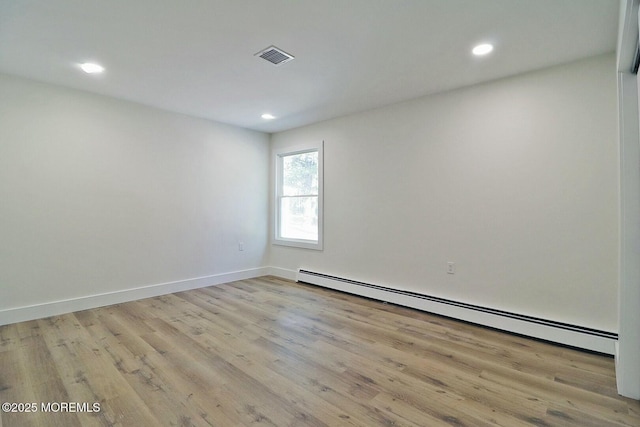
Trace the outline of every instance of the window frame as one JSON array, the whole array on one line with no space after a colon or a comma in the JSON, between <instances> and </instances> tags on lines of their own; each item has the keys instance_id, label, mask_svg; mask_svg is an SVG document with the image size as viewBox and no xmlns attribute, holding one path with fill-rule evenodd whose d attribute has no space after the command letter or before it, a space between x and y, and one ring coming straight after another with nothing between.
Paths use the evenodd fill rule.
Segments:
<instances>
[{"instance_id":1,"label":"window frame","mask_svg":"<svg viewBox=\"0 0 640 427\"><path fill-rule=\"evenodd\" d=\"M323 250L323 208L324 204L323 199L324 188L323 181L323 160L324 156L323 151L323 143L292 147L287 147L274 151L274 158L275 183L274 194L274 223L273 221L274 231L272 237L272 244L277 245L317 250ZM280 223L281 225L281 201L283 197L283 158L294 155L302 154L312 152L318 152L318 239L316 240L286 238L281 236Z\"/></svg>"}]
</instances>

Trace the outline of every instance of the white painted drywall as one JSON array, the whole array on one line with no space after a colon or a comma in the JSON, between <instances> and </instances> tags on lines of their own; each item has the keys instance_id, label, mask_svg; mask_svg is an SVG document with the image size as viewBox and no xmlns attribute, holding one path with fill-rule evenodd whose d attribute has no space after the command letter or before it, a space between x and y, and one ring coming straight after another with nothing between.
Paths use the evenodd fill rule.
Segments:
<instances>
[{"instance_id":1,"label":"white painted drywall","mask_svg":"<svg viewBox=\"0 0 640 427\"><path fill-rule=\"evenodd\" d=\"M619 343L616 355L616 370L618 391L625 396L640 399L640 160L638 99L640 99L639 82L636 75L622 71L619 75L620 152L621 174L621 244L619 310Z\"/></svg>"},{"instance_id":2,"label":"white painted drywall","mask_svg":"<svg viewBox=\"0 0 640 427\"><path fill-rule=\"evenodd\" d=\"M634 58L637 51L639 30L638 25L639 0L620 1L620 33L618 41L617 57L620 149L620 179L621 193L620 216L620 278L619 301L619 339L616 351L616 367L617 389L620 394L636 399L640 399L640 174L640 119L638 105L640 97L640 80L632 71Z\"/></svg>"},{"instance_id":3,"label":"white painted drywall","mask_svg":"<svg viewBox=\"0 0 640 427\"><path fill-rule=\"evenodd\" d=\"M325 140L325 236L323 252L271 246L270 265L285 269L305 268L353 279L608 331L617 331L619 173L617 131L615 54L610 54L486 84L435 95L272 135L272 149ZM447 261L456 262L456 274L447 274Z\"/></svg>"},{"instance_id":4,"label":"white painted drywall","mask_svg":"<svg viewBox=\"0 0 640 427\"><path fill-rule=\"evenodd\" d=\"M269 152L268 135L163 111L131 103L0 74L0 310L85 297L146 286L222 274L264 266L267 243ZM244 251L238 251L238 241L244 242Z\"/></svg>"}]
</instances>

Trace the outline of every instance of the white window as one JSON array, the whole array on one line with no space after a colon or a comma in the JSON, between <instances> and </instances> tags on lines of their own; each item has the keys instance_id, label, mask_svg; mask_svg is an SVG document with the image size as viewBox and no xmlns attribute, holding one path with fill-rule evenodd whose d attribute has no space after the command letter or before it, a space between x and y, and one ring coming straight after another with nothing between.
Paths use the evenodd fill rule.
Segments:
<instances>
[{"instance_id":1,"label":"white window","mask_svg":"<svg viewBox=\"0 0 640 427\"><path fill-rule=\"evenodd\" d=\"M322 246L323 178L323 154L322 145L276 153L275 226L274 244L321 250Z\"/></svg>"}]
</instances>

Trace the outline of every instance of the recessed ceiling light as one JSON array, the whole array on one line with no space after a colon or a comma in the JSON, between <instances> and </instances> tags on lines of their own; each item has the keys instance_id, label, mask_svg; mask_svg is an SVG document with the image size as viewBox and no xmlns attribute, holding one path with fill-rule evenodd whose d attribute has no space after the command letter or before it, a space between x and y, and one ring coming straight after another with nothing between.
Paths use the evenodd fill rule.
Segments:
<instances>
[{"instance_id":1,"label":"recessed ceiling light","mask_svg":"<svg viewBox=\"0 0 640 427\"><path fill-rule=\"evenodd\" d=\"M479 44L473 48L472 53L477 56L482 56L492 52L493 48L493 45L489 44Z\"/></svg>"},{"instance_id":2,"label":"recessed ceiling light","mask_svg":"<svg viewBox=\"0 0 640 427\"><path fill-rule=\"evenodd\" d=\"M91 74L102 73L105 69L104 67L98 64L94 63L83 63L79 65L82 70L86 73Z\"/></svg>"},{"instance_id":3,"label":"recessed ceiling light","mask_svg":"<svg viewBox=\"0 0 640 427\"><path fill-rule=\"evenodd\" d=\"M262 118L267 120L271 120L275 119L275 116L271 115L273 114L266 113L261 115Z\"/></svg>"}]
</instances>

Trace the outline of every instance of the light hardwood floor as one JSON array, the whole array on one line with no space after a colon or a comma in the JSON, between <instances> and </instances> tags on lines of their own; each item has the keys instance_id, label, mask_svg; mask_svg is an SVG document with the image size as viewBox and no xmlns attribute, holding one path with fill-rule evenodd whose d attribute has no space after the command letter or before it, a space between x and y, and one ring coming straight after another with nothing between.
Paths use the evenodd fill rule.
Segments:
<instances>
[{"instance_id":1,"label":"light hardwood floor","mask_svg":"<svg viewBox=\"0 0 640 427\"><path fill-rule=\"evenodd\" d=\"M401 307L271 277L238 282L0 327L0 402L37 403L37 413L1 413L0 426L81 426L106 425L131 426L482 426L640 426L640 403L616 395L613 359L510 335ZM100 412L43 412L41 404L63 402L100 403Z\"/></svg>"}]
</instances>

